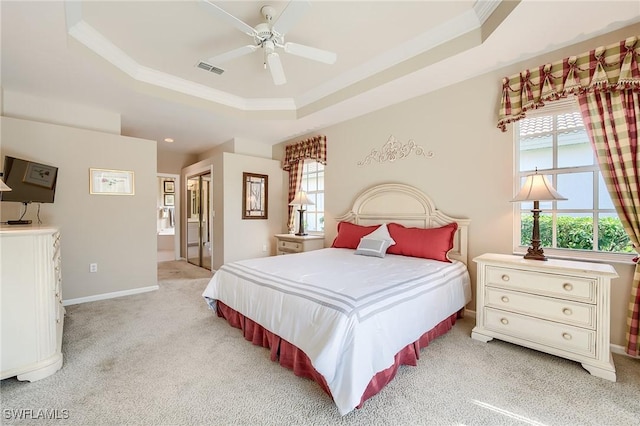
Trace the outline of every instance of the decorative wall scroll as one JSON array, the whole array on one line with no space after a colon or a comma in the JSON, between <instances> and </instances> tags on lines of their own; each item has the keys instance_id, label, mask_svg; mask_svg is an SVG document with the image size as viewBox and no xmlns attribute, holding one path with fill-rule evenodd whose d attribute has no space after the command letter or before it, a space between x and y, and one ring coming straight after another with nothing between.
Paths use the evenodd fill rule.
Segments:
<instances>
[{"instance_id":1,"label":"decorative wall scroll","mask_svg":"<svg viewBox=\"0 0 640 426\"><path fill-rule=\"evenodd\" d=\"M374 148L363 160L358 162L358 166L364 166L369 164L373 161L380 163L390 162L394 162L397 160L406 158L412 154L426 158L432 158L436 155L431 151L425 151L425 149L418 145L411 139L407 143L403 144L392 135L391 135L387 141L379 150Z\"/></svg>"}]
</instances>

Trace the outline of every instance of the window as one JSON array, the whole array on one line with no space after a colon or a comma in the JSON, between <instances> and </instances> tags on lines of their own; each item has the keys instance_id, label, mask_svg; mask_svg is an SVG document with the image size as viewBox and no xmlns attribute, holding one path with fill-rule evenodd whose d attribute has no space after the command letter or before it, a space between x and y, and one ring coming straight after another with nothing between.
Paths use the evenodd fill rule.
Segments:
<instances>
[{"instance_id":1,"label":"window","mask_svg":"<svg viewBox=\"0 0 640 426\"><path fill-rule=\"evenodd\" d=\"M315 204L306 206L305 230L319 233L324 232L324 165L316 161L304 160L301 184L301 188L306 192L308 197Z\"/></svg>"},{"instance_id":2,"label":"window","mask_svg":"<svg viewBox=\"0 0 640 426\"><path fill-rule=\"evenodd\" d=\"M561 256L611 258L610 253L617 253L612 258L619 257L621 253L633 253L631 242L623 228L607 190L594 154L576 100L560 102L542 109L517 122L516 131L516 172L519 179L516 191L520 189L527 175L536 172L544 174L566 201L540 202L540 230L541 244L545 249L545 253ZM525 251L530 244L532 232L532 202L515 204L516 235L514 243L517 251Z\"/></svg>"}]
</instances>

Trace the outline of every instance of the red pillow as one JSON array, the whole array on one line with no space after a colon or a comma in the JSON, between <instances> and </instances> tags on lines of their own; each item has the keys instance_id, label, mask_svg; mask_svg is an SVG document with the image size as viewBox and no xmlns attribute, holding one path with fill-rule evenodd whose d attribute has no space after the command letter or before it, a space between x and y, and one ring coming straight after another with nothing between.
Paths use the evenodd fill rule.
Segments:
<instances>
[{"instance_id":1,"label":"red pillow","mask_svg":"<svg viewBox=\"0 0 640 426\"><path fill-rule=\"evenodd\" d=\"M407 256L438 260L451 263L447 256L448 251L452 249L454 244L454 234L458 227L457 223L454 222L439 228L408 228L396 223L388 223L389 234L397 242L387 250L387 254L397 254Z\"/></svg>"},{"instance_id":2,"label":"red pillow","mask_svg":"<svg viewBox=\"0 0 640 426\"><path fill-rule=\"evenodd\" d=\"M337 227L338 233L332 244L332 247L337 248L344 248L357 249L361 238L376 230L381 225L364 226L357 225L349 222L339 222Z\"/></svg>"}]
</instances>

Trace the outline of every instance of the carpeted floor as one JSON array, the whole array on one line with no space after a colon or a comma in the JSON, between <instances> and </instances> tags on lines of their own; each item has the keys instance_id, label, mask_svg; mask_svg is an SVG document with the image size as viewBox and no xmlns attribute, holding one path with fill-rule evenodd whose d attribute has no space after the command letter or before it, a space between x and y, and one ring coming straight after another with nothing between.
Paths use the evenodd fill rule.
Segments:
<instances>
[{"instance_id":1,"label":"carpeted floor","mask_svg":"<svg viewBox=\"0 0 640 426\"><path fill-rule=\"evenodd\" d=\"M161 282L171 280L185 280L203 278L210 278L213 274L212 272L206 269L195 266L185 261L165 261L163 262L158 262L158 281Z\"/></svg>"},{"instance_id":2,"label":"carpeted floor","mask_svg":"<svg viewBox=\"0 0 640 426\"><path fill-rule=\"evenodd\" d=\"M361 408L341 418L331 400L314 382L300 378L270 360L268 350L254 346L242 338L241 334L207 308L201 294L209 280L210 273L182 262L159 265L159 291L67 307L63 342L64 367L54 375L33 383L7 379L1 382L2 424L111 425L418 425L640 425L640 361L614 354L619 381L614 383L591 376L576 363L499 341L484 344L469 338L474 321L469 318L458 321L453 330L424 349L418 367L402 367L393 381ZM60 419L15 419L31 410L31 418L43 411L57 415Z\"/></svg>"}]
</instances>

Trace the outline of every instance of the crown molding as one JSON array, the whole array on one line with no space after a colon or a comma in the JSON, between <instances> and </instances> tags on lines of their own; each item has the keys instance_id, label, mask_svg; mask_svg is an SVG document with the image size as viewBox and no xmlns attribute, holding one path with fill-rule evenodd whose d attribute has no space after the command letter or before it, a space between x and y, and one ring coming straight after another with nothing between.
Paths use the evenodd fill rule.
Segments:
<instances>
[{"instance_id":1,"label":"crown molding","mask_svg":"<svg viewBox=\"0 0 640 426\"><path fill-rule=\"evenodd\" d=\"M299 115L299 109L317 102L330 105L342 100L371 90L370 84L363 84L358 87L353 87L358 83L379 75L381 78L375 78L377 84L385 84L401 76L417 71L415 64L409 63L411 59L478 29L500 4L502 0L478 0L471 9L447 22L429 30L389 51L385 52L356 68L311 90L296 98L244 98L160 71L140 64L84 20L82 14L82 1L65 0L65 10L67 31L70 36L136 81L204 100L245 112L295 111Z\"/></svg>"},{"instance_id":2,"label":"crown molding","mask_svg":"<svg viewBox=\"0 0 640 426\"><path fill-rule=\"evenodd\" d=\"M233 108L243 111L289 111L297 109L293 98L244 98L219 90L141 65L89 24L82 19L81 3L77 1L65 1L67 31L70 36L136 81L142 82Z\"/></svg>"}]
</instances>

